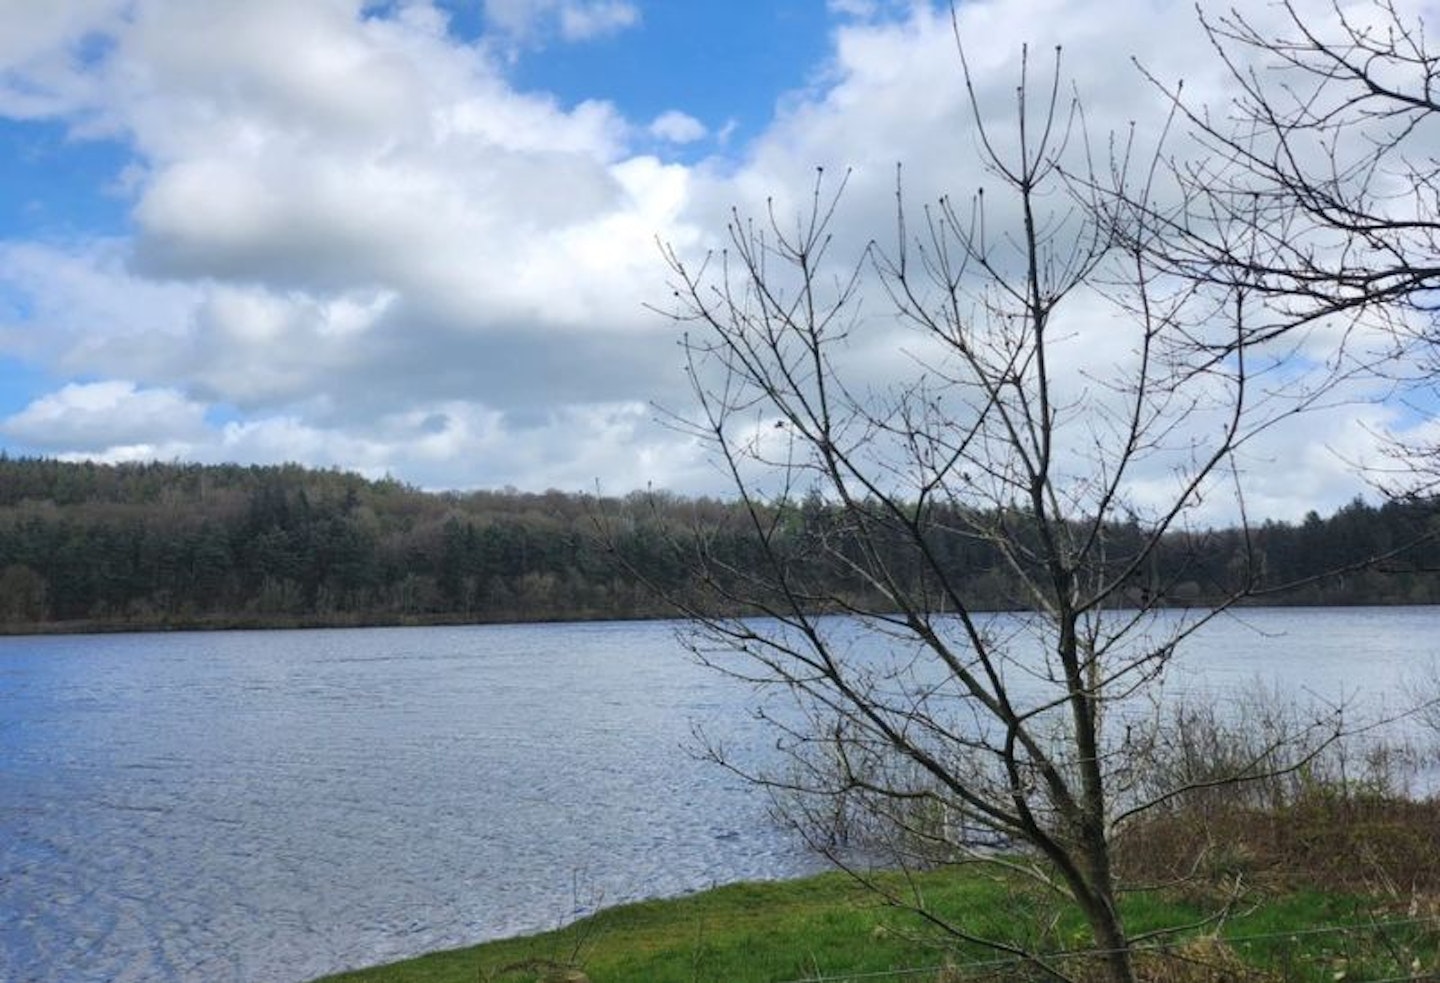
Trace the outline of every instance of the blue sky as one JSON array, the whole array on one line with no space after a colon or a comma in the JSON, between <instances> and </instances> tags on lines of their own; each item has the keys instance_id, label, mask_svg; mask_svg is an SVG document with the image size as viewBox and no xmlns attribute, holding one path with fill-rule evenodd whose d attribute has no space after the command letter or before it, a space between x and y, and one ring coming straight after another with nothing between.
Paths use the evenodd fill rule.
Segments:
<instances>
[{"instance_id":1,"label":"blue sky","mask_svg":"<svg viewBox=\"0 0 1440 983\"><path fill-rule=\"evenodd\" d=\"M119 234L125 229L127 209L124 198L108 189L129 158L122 142L72 139L65 124L54 121L7 121L0 128L0 220L7 236L58 238L91 234Z\"/></svg>"},{"instance_id":2,"label":"blue sky","mask_svg":"<svg viewBox=\"0 0 1440 983\"><path fill-rule=\"evenodd\" d=\"M694 259L721 242L732 206L749 215L803 201L817 166L854 169L836 232L851 250L892 226L894 166L903 162L911 195L966 194L983 182L946 6L897 0L56 0L0 6L0 447L9 453L106 460L291 461L386 474L429 488L625 489L650 484L689 493L726 490L702 446L656 422L656 406L684 410L689 395L672 324L648 309L669 295L657 239ZM1166 0L976 0L959 6L959 24L986 113L1010 109L1021 50L1065 43L1066 65L1096 129L1158 121L1162 103L1129 64L1135 54L1224 98L1188 4ZM1248 464L1259 510L1283 517L1344 503L1360 486L1348 462L1370 453L1391 412L1358 397L1339 416L1308 419L1308 430L1258 441ZM879 322L846 356L867 387L901 383L916 367L907 340ZM1123 365L1127 344L1106 336L1075 351ZM1163 496L1164 467L1147 492Z\"/></svg>"},{"instance_id":3,"label":"blue sky","mask_svg":"<svg viewBox=\"0 0 1440 983\"><path fill-rule=\"evenodd\" d=\"M647 120L679 106L717 132L733 121L737 142L756 137L767 127L782 94L804 88L822 71L828 52L830 31L835 23L823 0L781 0L769 3L740 4L700 0L687 3L653 3L643 7L643 18L636 27L582 46L549 47L520 56L510 76L520 88L553 93L569 105L594 97L613 101L628 117Z\"/></svg>"}]
</instances>

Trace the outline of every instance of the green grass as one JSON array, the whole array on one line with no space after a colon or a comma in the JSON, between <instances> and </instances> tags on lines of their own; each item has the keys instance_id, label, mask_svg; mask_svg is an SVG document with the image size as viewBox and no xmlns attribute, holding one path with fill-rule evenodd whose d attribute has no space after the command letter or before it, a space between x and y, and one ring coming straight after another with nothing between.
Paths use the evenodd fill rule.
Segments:
<instances>
[{"instance_id":1,"label":"green grass","mask_svg":"<svg viewBox=\"0 0 1440 983\"><path fill-rule=\"evenodd\" d=\"M637 903L609 909L557 931L428 956L391 966L333 977L334 983L471 983L491 977L521 983L538 979L541 973L504 970L531 961L579 964L596 981L724 981L738 983L800 979L822 972L886 970L937 961L937 953L907 936L914 927L844 875L830 874L789 882L735 884L672 900ZM945 906L985 910L1004 896L1003 885L981 878L954 878L936 885Z\"/></svg>"},{"instance_id":2,"label":"green grass","mask_svg":"<svg viewBox=\"0 0 1440 983\"><path fill-rule=\"evenodd\" d=\"M327 978L330 983L532 983L556 965L580 966L594 983L765 983L951 965L971 968L966 975L946 974L945 979L1023 979L1014 968L988 974L977 964L995 958L994 951L942 945L935 932L910 913L889 906L842 874L830 874L796 881L732 885L681 898L615 907L556 931L490 943ZM1380 979L1437 968L1440 926L1434 918L1408 923L1405 911L1370 897L1295 891L1248 902L1224 927L1223 958L1266 970L1269 980L1319 981ZM1084 945L1086 935L1078 919L1029 888L975 868L927 873L913 883L931 910L956 920L968 930L1059 950ZM1152 893L1129 898L1126 915L1132 934L1194 921L1203 906ZM1204 975L1192 949L1148 956L1154 978L1197 980L1245 977ZM894 978L932 983L940 972ZM1351 925L1354 930L1315 932L1316 926ZM891 888L912 887L893 877Z\"/></svg>"}]
</instances>

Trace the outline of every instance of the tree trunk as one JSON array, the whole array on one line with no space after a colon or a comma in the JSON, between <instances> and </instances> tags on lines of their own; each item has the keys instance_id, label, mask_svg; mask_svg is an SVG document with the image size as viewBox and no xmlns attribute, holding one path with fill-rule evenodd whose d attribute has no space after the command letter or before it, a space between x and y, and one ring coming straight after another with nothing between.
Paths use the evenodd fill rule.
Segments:
<instances>
[{"instance_id":1,"label":"tree trunk","mask_svg":"<svg viewBox=\"0 0 1440 983\"><path fill-rule=\"evenodd\" d=\"M1128 941L1112 897L1098 897L1084 906L1097 949L1096 962L1098 967L1103 967L1103 978L1112 983L1135 983L1134 971Z\"/></svg>"}]
</instances>

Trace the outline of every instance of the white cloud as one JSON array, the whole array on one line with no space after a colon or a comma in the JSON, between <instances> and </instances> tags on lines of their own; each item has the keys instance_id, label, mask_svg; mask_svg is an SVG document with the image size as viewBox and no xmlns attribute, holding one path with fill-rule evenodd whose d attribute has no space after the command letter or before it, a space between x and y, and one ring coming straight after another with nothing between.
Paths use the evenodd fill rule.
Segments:
<instances>
[{"instance_id":1,"label":"white cloud","mask_svg":"<svg viewBox=\"0 0 1440 983\"><path fill-rule=\"evenodd\" d=\"M593 0L588 3L570 2L562 4L560 15L562 36L568 41L580 41L608 35L634 26L640 22L640 12L635 4L618 0Z\"/></svg>"},{"instance_id":2,"label":"white cloud","mask_svg":"<svg viewBox=\"0 0 1440 983\"><path fill-rule=\"evenodd\" d=\"M11 3L0 6L0 114L26 119L51 117L85 108L98 96L96 80L88 70L86 43L116 29L130 0L67 0L56 3Z\"/></svg>"},{"instance_id":3,"label":"white cloud","mask_svg":"<svg viewBox=\"0 0 1440 983\"><path fill-rule=\"evenodd\" d=\"M57 57L71 55L76 44L88 35L112 26L128 0L65 0L57 3L35 4L8 3L0 12L5 29L0 34L0 69L9 72L23 70L37 61L44 62Z\"/></svg>"},{"instance_id":4,"label":"white cloud","mask_svg":"<svg viewBox=\"0 0 1440 983\"><path fill-rule=\"evenodd\" d=\"M827 6L832 12L846 16L864 18L873 16L877 13L878 5L874 0L827 0Z\"/></svg>"},{"instance_id":5,"label":"white cloud","mask_svg":"<svg viewBox=\"0 0 1440 983\"><path fill-rule=\"evenodd\" d=\"M485 17L492 27L522 42L533 41L554 29L567 42L580 42L611 35L638 25L641 19L640 7L627 0L484 0Z\"/></svg>"},{"instance_id":6,"label":"white cloud","mask_svg":"<svg viewBox=\"0 0 1440 983\"><path fill-rule=\"evenodd\" d=\"M659 139L681 144L693 142L704 138L708 131L702 122L687 114L674 109L661 114L652 121L649 127L649 132Z\"/></svg>"},{"instance_id":7,"label":"white cloud","mask_svg":"<svg viewBox=\"0 0 1440 983\"><path fill-rule=\"evenodd\" d=\"M638 402L559 408L522 422L469 402L422 403L363 428L317 426L300 416L283 414L208 425L203 419L203 408L169 391L143 391L123 382L66 387L37 401L21 413L0 422L0 434L53 442L35 445L60 458L107 461L184 460L208 463L239 461L274 464L301 461L320 467L339 467L377 478L391 473L428 489L494 488L509 485L531 489L557 488L571 492L625 492L652 480L657 487L693 492L706 491L714 477L696 445L678 441L652 421L650 408Z\"/></svg>"},{"instance_id":8,"label":"white cloud","mask_svg":"<svg viewBox=\"0 0 1440 983\"><path fill-rule=\"evenodd\" d=\"M51 451L104 452L118 445L149 444L199 437L203 433L205 408L173 390L138 389L133 383L117 381L70 385L36 400L20 412L0 421L0 432L32 446Z\"/></svg>"},{"instance_id":9,"label":"white cloud","mask_svg":"<svg viewBox=\"0 0 1440 983\"><path fill-rule=\"evenodd\" d=\"M71 245L0 242L0 298L10 298L12 309L0 302L0 344L5 350L71 373L132 375L132 370L146 371L143 364L130 365L124 348L148 337L154 347L172 347L187 334L186 319L207 291L202 284L156 281L136 276L126 268L127 248L123 241L106 239ZM113 350L119 361L95 361L90 353Z\"/></svg>"}]
</instances>

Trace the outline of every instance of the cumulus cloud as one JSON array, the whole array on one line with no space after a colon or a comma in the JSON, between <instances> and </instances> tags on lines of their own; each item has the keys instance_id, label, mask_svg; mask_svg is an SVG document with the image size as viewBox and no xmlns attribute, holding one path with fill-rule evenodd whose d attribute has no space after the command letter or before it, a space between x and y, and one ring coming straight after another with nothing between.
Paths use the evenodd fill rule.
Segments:
<instances>
[{"instance_id":1,"label":"cumulus cloud","mask_svg":"<svg viewBox=\"0 0 1440 983\"><path fill-rule=\"evenodd\" d=\"M135 184L134 240L84 248L13 246L0 265L30 308L47 308L48 347L65 347L64 359L99 372L110 358L163 383L183 381L209 397L271 408L307 390L334 390L333 403L344 403L349 389L343 369L377 375L398 350L412 372L456 375L455 343L479 361L503 362L508 344L593 349L586 339L646 330L641 300L662 284L653 235L675 223L685 198L685 169L621 152L626 123L608 105L589 102L565 111L549 99L513 92L478 50L453 43L435 18L412 11L390 22L345 17L343 6L288 4L189 5L169 20L152 4L114 42L111 117L124 118L147 166ZM305 59L277 58L273 30L304 41ZM338 334L336 311L369 311ZM344 82L352 77L364 90L353 101ZM161 303L166 292L183 295L185 304Z\"/></svg>"}]
</instances>

